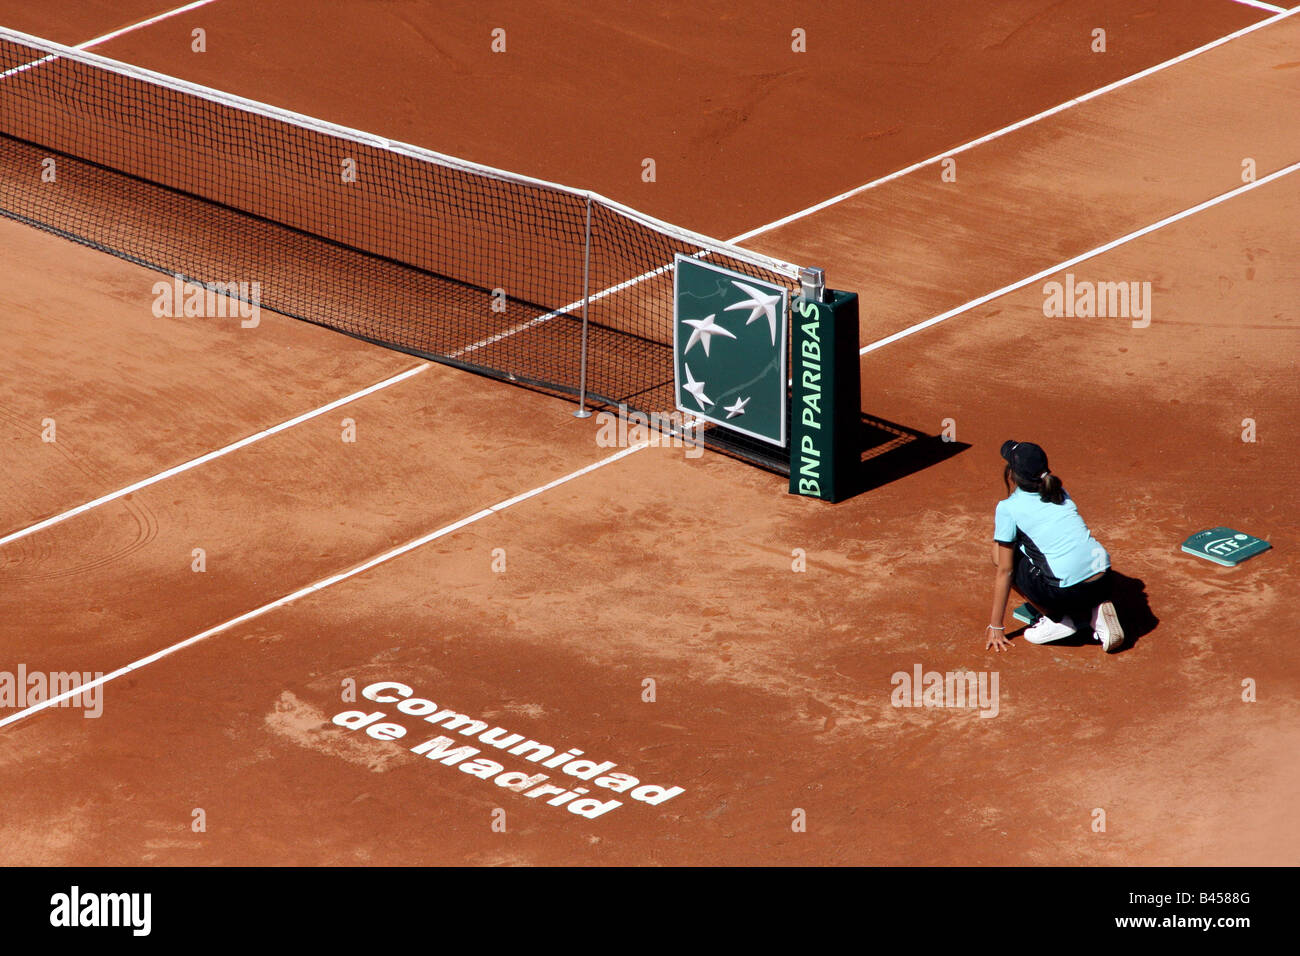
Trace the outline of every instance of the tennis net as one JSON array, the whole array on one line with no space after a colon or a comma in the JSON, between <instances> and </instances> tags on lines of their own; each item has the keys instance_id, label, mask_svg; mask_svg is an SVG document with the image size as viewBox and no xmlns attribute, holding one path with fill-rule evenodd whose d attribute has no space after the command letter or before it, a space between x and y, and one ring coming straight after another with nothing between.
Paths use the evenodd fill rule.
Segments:
<instances>
[{"instance_id":1,"label":"tennis net","mask_svg":"<svg viewBox=\"0 0 1300 956\"><path fill-rule=\"evenodd\" d=\"M797 291L799 268L661 222L594 193L493 169L221 92L0 27L0 213L167 274L208 286L257 281L260 306L412 354L551 392L578 396L586 357L586 398L594 404L651 414L673 409L672 300L674 256L681 252ZM703 431L705 444L779 472L789 472L788 451L711 426Z\"/></svg>"}]
</instances>

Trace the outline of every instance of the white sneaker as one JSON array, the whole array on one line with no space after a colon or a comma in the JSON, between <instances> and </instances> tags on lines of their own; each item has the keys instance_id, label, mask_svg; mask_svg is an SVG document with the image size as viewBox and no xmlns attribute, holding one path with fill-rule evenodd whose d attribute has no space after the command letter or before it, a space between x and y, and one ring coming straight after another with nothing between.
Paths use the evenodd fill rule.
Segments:
<instances>
[{"instance_id":1,"label":"white sneaker","mask_svg":"<svg viewBox=\"0 0 1300 956\"><path fill-rule=\"evenodd\" d=\"M1112 602L1105 601L1092 611L1091 623L1095 634L1105 651L1109 653L1118 650L1124 642L1124 634L1115 608Z\"/></svg>"},{"instance_id":2,"label":"white sneaker","mask_svg":"<svg viewBox=\"0 0 1300 956\"><path fill-rule=\"evenodd\" d=\"M1036 644L1044 644L1059 640L1074 635L1077 630L1072 620L1067 616L1063 617L1061 621L1057 622L1044 615L1032 626L1026 629L1023 635L1028 642Z\"/></svg>"}]
</instances>

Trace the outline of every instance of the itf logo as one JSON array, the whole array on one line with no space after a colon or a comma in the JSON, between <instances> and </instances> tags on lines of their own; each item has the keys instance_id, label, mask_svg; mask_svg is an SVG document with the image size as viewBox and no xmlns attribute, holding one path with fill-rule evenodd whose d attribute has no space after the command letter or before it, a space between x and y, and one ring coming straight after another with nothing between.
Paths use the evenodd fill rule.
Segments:
<instances>
[{"instance_id":1,"label":"itf logo","mask_svg":"<svg viewBox=\"0 0 1300 956\"><path fill-rule=\"evenodd\" d=\"M1238 533L1231 537L1214 540L1207 543L1204 547L1207 552L1221 556L1226 556L1234 553L1242 547L1243 543L1249 539L1247 535Z\"/></svg>"},{"instance_id":2,"label":"itf logo","mask_svg":"<svg viewBox=\"0 0 1300 956\"><path fill-rule=\"evenodd\" d=\"M1270 549L1271 545L1263 539L1225 527L1219 527L1198 532L1187 539L1181 548L1185 552L1225 566L1232 566Z\"/></svg>"},{"instance_id":3,"label":"itf logo","mask_svg":"<svg viewBox=\"0 0 1300 956\"><path fill-rule=\"evenodd\" d=\"M788 306L788 289L688 257L677 255L675 275L674 346L676 408L704 420L782 446L786 445Z\"/></svg>"}]
</instances>

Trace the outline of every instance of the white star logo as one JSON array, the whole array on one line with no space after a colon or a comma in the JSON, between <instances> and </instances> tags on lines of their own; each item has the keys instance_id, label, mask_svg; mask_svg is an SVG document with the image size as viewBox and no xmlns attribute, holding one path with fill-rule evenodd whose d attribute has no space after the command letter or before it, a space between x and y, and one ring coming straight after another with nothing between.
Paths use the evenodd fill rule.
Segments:
<instances>
[{"instance_id":1,"label":"white star logo","mask_svg":"<svg viewBox=\"0 0 1300 956\"><path fill-rule=\"evenodd\" d=\"M705 383L701 381L696 381L691 372L688 365L683 363L685 370L687 381L683 387L686 391L690 392L700 406L702 410L707 406L711 406L715 403L704 394Z\"/></svg>"},{"instance_id":2,"label":"white star logo","mask_svg":"<svg viewBox=\"0 0 1300 956\"><path fill-rule=\"evenodd\" d=\"M732 284L744 291L751 298L726 307L727 311L747 308L751 308L751 313L747 320L746 325L750 324L761 316L765 316L769 322L772 344L776 344L776 305L782 298L780 294L767 294L754 287L732 279Z\"/></svg>"},{"instance_id":3,"label":"white star logo","mask_svg":"<svg viewBox=\"0 0 1300 956\"><path fill-rule=\"evenodd\" d=\"M693 330L683 353L687 352L698 342L702 343L706 358L709 354L711 336L716 334L735 339L736 337L733 333L715 323L715 315L710 315L703 319L697 320L683 319L684 324L692 326Z\"/></svg>"},{"instance_id":4,"label":"white star logo","mask_svg":"<svg viewBox=\"0 0 1300 956\"><path fill-rule=\"evenodd\" d=\"M749 403L750 398L739 399L739 397L733 405L724 407L729 420L745 413L745 406Z\"/></svg>"}]
</instances>

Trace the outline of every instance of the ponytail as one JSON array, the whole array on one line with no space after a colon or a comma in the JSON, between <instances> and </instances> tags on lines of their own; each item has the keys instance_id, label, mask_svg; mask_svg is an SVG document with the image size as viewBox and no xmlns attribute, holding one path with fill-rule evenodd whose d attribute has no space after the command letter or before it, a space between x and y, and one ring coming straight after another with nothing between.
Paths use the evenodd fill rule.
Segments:
<instances>
[{"instance_id":1,"label":"ponytail","mask_svg":"<svg viewBox=\"0 0 1300 956\"><path fill-rule=\"evenodd\" d=\"M1021 489L1027 492L1039 494L1040 498L1043 502L1058 505L1063 503L1065 499L1065 492L1059 477L1045 470L1038 478L1027 480L1016 474L1009 463L1004 470L1004 483L1010 493L1012 481Z\"/></svg>"},{"instance_id":2,"label":"ponytail","mask_svg":"<svg viewBox=\"0 0 1300 956\"><path fill-rule=\"evenodd\" d=\"M1040 478L1038 491L1042 501L1053 504L1062 504L1065 498L1064 490L1059 477L1048 472L1044 472Z\"/></svg>"}]
</instances>

